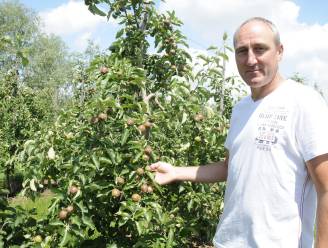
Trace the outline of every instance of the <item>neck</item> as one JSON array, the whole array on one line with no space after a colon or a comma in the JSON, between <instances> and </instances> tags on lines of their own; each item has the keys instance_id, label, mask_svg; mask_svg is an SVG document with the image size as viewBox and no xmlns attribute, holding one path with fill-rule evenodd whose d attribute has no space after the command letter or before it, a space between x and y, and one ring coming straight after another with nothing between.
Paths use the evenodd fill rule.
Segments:
<instances>
[{"instance_id":1,"label":"neck","mask_svg":"<svg viewBox=\"0 0 328 248\"><path fill-rule=\"evenodd\" d=\"M254 101L260 100L261 99L268 95L276 89L282 84L284 80L282 76L280 74L276 74L278 75L269 83L261 87L255 88L251 88L251 96Z\"/></svg>"}]
</instances>

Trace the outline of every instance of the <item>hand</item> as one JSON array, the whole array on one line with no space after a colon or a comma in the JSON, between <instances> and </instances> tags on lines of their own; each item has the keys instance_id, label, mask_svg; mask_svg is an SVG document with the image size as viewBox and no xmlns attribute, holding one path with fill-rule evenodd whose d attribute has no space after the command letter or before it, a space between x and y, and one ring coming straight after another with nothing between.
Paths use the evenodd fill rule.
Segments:
<instances>
[{"instance_id":1,"label":"hand","mask_svg":"<svg viewBox=\"0 0 328 248\"><path fill-rule=\"evenodd\" d=\"M163 162L160 161L160 162L155 163L150 165L151 170L155 172L155 180L158 184L165 185L163 184L168 184L176 180L176 172L175 167L170 164Z\"/></svg>"}]
</instances>

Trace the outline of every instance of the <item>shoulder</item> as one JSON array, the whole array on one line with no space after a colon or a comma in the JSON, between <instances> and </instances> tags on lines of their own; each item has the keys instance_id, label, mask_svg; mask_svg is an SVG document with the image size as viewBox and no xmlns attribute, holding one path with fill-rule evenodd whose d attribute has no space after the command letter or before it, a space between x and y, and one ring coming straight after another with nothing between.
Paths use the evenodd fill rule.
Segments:
<instances>
[{"instance_id":1,"label":"shoulder","mask_svg":"<svg viewBox=\"0 0 328 248\"><path fill-rule=\"evenodd\" d=\"M309 99L314 98L323 99L319 92L316 91L313 87L299 83L296 82L290 79L288 79L286 83L287 83L287 86L288 92L292 97L302 101L303 103L305 99Z\"/></svg>"},{"instance_id":2,"label":"shoulder","mask_svg":"<svg viewBox=\"0 0 328 248\"><path fill-rule=\"evenodd\" d=\"M305 111L315 111L315 107L316 108L321 110L327 108L327 103L321 94L312 87L307 85L304 85L300 83L298 83L292 80L286 80L286 84L284 89L285 89L283 97L284 99L283 101L290 104L300 111L302 112Z\"/></svg>"},{"instance_id":3,"label":"shoulder","mask_svg":"<svg viewBox=\"0 0 328 248\"><path fill-rule=\"evenodd\" d=\"M251 103L251 99L250 95L248 95L243 97L234 105L233 110L237 109L242 108L245 106L247 106Z\"/></svg>"}]
</instances>

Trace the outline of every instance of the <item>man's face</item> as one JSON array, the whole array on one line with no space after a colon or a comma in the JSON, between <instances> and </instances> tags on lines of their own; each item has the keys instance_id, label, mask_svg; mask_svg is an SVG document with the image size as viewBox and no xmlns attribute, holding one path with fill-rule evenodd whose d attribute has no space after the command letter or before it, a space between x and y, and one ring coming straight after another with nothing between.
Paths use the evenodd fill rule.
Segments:
<instances>
[{"instance_id":1,"label":"man's face","mask_svg":"<svg viewBox=\"0 0 328 248\"><path fill-rule=\"evenodd\" d=\"M257 21L251 21L240 28L240 29L235 38L235 57L239 73L243 80L252 88L259 88L264 86L273 81L277 74L278 68L278 64L282 56L283 49L282 45L276 45L274 34L267 24Z\"/></svg>"}]
</instances>

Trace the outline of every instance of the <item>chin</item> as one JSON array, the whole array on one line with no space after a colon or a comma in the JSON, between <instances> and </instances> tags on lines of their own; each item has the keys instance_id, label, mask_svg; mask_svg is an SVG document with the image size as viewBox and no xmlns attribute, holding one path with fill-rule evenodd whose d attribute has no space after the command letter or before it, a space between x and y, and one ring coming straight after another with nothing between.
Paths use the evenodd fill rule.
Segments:
<instances>
[{"instance_id":1,"label":"chin","mask_svg":"<svg viewBox=\"0 0 328 248\"><path fill-rule=\"evenodd\" d=\"M246 84L252 88L259 88L264 86L268 83L262 78L258 78L258 77L256 78L249 79L246 81L245 79Z\"/></svg>"},{"instance_id":2,"label":"chin","mask_svg":"<svg viewBox=\"0 0 328 248\"><path fill-rule=\"evenodd\" d=\"M249 80L247 81L246 82L246 83L249 87L254 88L258 88L264 85L263 84L261 81L255 80Z\"/></svg>"}]
</instances>

